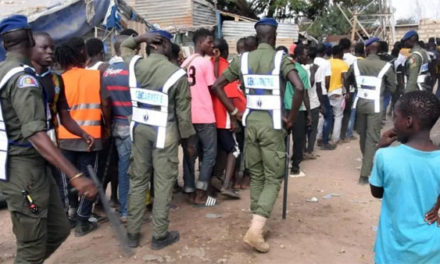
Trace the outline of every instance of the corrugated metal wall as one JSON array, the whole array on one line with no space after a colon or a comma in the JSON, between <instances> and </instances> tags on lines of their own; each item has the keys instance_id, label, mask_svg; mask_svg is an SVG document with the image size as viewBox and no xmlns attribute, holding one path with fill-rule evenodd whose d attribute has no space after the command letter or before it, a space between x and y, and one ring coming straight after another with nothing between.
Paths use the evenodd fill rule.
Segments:
<instances>
[{"instance_id":1,"label":"corrugated metal wall","mask_svg":"<svg viewBox=\"0 0 440 264\"><path fill-rule=\"evenodd\" d=\"M155 24L159 24L163 28L171 26L192 26L193 21L192 18L192 0L136 0L135 4L135 8L136 12L150 22Z\"/></svg>"},{"instance_id":2,"label":"corrugated metal wall","mask_svg":"<svg viewBox=\"0 0 440 264\"><path fill-rule=\"evenodd\" d=\"M227 41L229 45L229 50L231 54L236 54L236 43L239 38L257 34L256 33L254 27L255 23L242 21L238 22L232 21L224 21L222 26L222 30L223 36ZM299 30L298 25L294 24L286 24L282 23L284 24L279 24L277 31L277 45L285 45L288 49L291 43L298 41L298 34Z\"/></svg>"},{"instance_id":3,"label":"corrugated metal wall","mask_svg":"<svg viewBox=\"0 0 440 264\"><path fill-rule=\"evenodd\" d=\"M194 26L205 25L211 25L216 24L216 20L215 7L211 4L205 0L193 0L193 24Z\"/></svg>"}]
</instances>

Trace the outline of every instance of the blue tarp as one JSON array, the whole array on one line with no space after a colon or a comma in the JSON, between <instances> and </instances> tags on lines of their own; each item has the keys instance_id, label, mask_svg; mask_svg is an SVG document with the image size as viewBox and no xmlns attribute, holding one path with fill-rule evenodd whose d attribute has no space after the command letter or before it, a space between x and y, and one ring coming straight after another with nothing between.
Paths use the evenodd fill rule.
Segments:
<instances>
[{"instance_id":1,"label":"blue tarp","mask_svg":"<svg viewBox=\"0 0 440 264\"><path fill-rule=\"evenodd\" d=\"M84 1L77 2L53 13L46 15L42 15L30 23L31 27L33 31L43 31L49 33L57 44L64 42L75 36L83 36L95 27L100 25L105 17L111 1L109 0L94 0L93 2L95 10L95 14L89 24L86 17L86 5ZM4 45L0 45L0 62L4 59L5 52L2 47Z\"/></svg>"}]
</instances>

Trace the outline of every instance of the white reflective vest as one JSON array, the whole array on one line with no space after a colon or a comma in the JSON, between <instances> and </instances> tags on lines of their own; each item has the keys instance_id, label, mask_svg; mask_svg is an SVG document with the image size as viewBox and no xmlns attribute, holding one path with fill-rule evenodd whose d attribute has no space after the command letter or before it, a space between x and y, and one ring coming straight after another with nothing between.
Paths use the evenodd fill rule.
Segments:
<instances>
[{"instance_id":1,"label":"white reflective vest","mask_svg":"<svg viewBox=\"0 0 440 264\"><path fill-rule=\"evenodd\" d=\"M360 98L373 101L374 103L374 109L375 113L380 113L381 93L382 80L387 71L389 70L392 65L390 63L386 63L385 65L379 73L377 77L361 75L358 65L358 61L353 64L354 73L356 81L357 91L357 95L353 104L353 109L356 109L358 99Z\"/></svg>"},{"instance_id":2,"label":"white reflective vest","mask_svg":"<svg viewBox=\"0 0 440 264\"><path fill-rule=\"evenodd\" d=\"M133 140L133 130L136 124L142 124L156 128L157 133L156 144L156 148L163 149L165 146L167 123L168 123L168 91L180 78L186 75L186 73L182 68L173 73L164 84L161 91L157 91L140 88L137 82L135 72L135 66L138 60L142 58L141 56L134 56L130 62L129 67L129 82L132 105L132 120L130 126L130 134L132 142Z\"/></svg>"},{"instance_id":3,"label":"white reflective vest","mask_svg":"<svg viewBox=\"0 0 440 264\"><path fill-rule=\"evenodd\" d=\"M0 103L0 181L8 181L7 168L7 159L9 146L10 142L9 142L5 124L3 116L3 111ZM29 70L34 71L31 67L25 65L16 67L8 71L6 75L4 75L0 82L0 90L3 89L10 79L19 73L26 72L24 71ZM48 104L45 101L46 108L47 122L50 122L51 118ZM56 132L52 129L47 132L49 136L53 134L53 136Z\"/></svg>"},{"instance_id":4,"label":"white reflective vest","mask_svg":"<svg viewBox=\"0 0 440 264\"><path fill-rule=\"evenodd\" d=\"M275 56L274 63L274 68L271 74L252 74L249 69L248 60L249 52L243 53L241 60L241 71L243 78L243 85L245 89L247 102L246 108L242 120L243 126L246 126L246 120L248 116L253 110L262 111L267 111L272 117L274 129L282 129L282 101L280 85L280 72L283 54L283 51L278 51ZM272 94L264 94L264 90L270 90Z\"/></svg>"},{"instance_id":5,"label":"white reflective vest","mask_svg":"<svg viewBox=\"0 0 440 264\"><path fill-rule=\"evenodd\" d=\"M427 62L423 63L424 62L424 58L422 54L420 52L416 51L412 52L415 54L416 54L421 57L422 62L421 68L420 66L419 74L417 78L417 84L419 88L419 90L424 90L423 85L426 81L426 79L429 75L429 63Z\"/></svg>"}]
</instances>

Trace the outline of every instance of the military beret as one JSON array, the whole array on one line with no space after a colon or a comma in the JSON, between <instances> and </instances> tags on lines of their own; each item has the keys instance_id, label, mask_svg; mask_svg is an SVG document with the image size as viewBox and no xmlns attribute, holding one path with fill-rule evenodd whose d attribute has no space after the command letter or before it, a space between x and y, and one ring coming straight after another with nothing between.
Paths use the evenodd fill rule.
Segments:
<instances>
[{"instance_id":1,"label":"military beret","mask_svg":"<svg viewBox=\"0 0 440 264\"><path fill-rule=\"evenodd\" d=\"M372 44L376 42L378 42L381 40L377 37L373 37L369 38L365 43L366 48L367 47Z\"/></svg>"},{"instance_id":2,"label":"military beret","mask_svg":"<svg viewBox=\"0 0 440 264\"><path fill-rule=\"evenodd\" d=\"M409 39L414 36L418 35L418 34L415 30L411 30L406 33L405 34L402 39L402 41L405 41Z\"/></svg>"},{"instance_id":3,"label":"military beret","mask_svg":"<svg viewBox=\"0 0 440 264\"><path fill-rule=\"evenodd\" d=\"M9 32L22 29L30 29L30 27L27 21L27 17L22 15L12 15L8 17L7 17L0 22L0 35L2 35Z\"/></svg>"},{"instance_id":4,"label":"military beret","mask_svg":"<svg viewBox=\"0 0 440 264\"><path fill-rule=\"evenodd\" d=\"M167 31L163 30L151 30L150 33L153 33L158 34L167 39L171 41L171 40L173 37L173 35Z\"/></svg>"},{"instance_id":5,"label":"military beret","mask_svg":"<svg viewBox=\"0 0 440 264\"><path fill-rule=\"evenodd\" d=\"M256 23L254 26L254 28L255 28L260 25L267 25L272 26L276 28L278 27L278 25L277 21L273 18L263 18L261 19L257 22Z\"/></svg>"}]
</instances>

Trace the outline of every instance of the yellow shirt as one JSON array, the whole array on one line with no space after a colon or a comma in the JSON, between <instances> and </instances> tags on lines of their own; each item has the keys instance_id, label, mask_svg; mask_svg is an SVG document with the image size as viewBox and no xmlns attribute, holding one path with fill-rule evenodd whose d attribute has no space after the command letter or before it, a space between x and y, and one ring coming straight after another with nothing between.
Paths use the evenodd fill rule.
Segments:
<instances>
[{"instance_id":1,"label":"yellow shirt","mask_svg":"<svg viewBox=\"0 0 440 264\"><path fill-rule=\"evenodd\" d=\"M331 65L331 75L329 89L329 93L330 93L336 90L343 88L343 81L342 74L348 72L349 67L347 63L340 59L336 59L332 58L329 61ZM342 90L341 93L342 95Z\"/></svg>"}]
</instances>

